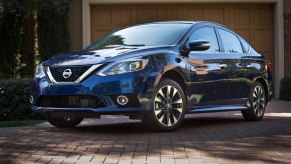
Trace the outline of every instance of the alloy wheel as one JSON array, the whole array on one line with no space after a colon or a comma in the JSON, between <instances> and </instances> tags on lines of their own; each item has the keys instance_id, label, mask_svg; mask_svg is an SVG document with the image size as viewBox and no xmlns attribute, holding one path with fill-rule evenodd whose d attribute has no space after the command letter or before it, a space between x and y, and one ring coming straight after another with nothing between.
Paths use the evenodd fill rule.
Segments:
<instances>
[{"instance_id":1,"label":"alloy wheel","mask_svg":"<svg viewBox=\"0 0 291 164\"><path fill-rule=\"evenodd\" d=\"M174 87L170 85L167 85L161 88L160 88L155 97L154 103L154 107L155 115L158 120L162 125L170 127L175 125L181 118L183 109L183 103L181 95L178 90Z\"/></svg>"},{"instance_id":2,"label":"alloy wheel","mask_svg":"<svg viewBox=\"0 0 291 164\"><path fill-rule=\"evenodd\" d=\"M262 86L256 86L253 91L253 107L254 111L257 116L262 116L264 113L266 100L264 91L263 90L261 87Z\"/></svg>"}]
</instances>

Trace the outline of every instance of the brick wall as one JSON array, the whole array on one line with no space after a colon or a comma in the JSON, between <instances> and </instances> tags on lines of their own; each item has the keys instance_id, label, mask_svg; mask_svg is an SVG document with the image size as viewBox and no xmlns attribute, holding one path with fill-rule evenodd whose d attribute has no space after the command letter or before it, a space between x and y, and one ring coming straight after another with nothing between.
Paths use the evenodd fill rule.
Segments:
<instances>
[{"instance_id":1,"label":"brick wall","mask_svg":"<svg viewBox=\"0 0 291 164\"><path fill-rule=\"evenodd\" d=\"M284 73L285 71L285 77L287 76L291 76L291 13L287 14L285 14L284 17L284 38L285 46L284 44L285 50L285 56L284 58L285 62L284 64L285 68Z\"/></svg>"}]
</instances>

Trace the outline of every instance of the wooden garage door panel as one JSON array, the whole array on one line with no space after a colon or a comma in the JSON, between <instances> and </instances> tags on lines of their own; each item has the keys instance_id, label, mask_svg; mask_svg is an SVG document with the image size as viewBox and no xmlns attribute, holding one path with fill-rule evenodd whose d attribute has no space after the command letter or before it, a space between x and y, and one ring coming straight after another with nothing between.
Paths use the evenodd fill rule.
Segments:
<instances>
[{"instance_id":1,"label":"wooden garage door panel","mask_svg":"<svg viewBox=\"0 0 291 164\"><path fill-rule=\"evenodd\" d=\"M267 59L271 60L274 64L274 41L273 30L274 32L273 21L273 5L269 4L171 4L167 5L163 4L148 4L144 5L91 5L91 40L92 42L113 30L126 26L134 24L158 21L177 20L183 20L196 21L203 20L217 22L228 26L247 40L256 50L265 55Z\"/></svg>"},{"instance_id":2,"label":"wooden garage door panel","mask_svg":"<svg viewBox=\"0 0 291 164\"><path fill-rule=\"evenodd\" d=\"M90 12L91 10L91 23L92 27L96 27L100 26L100 27L108 25L111 25L111 9L103 9L99 7L95 6L92 6Z\"/></svg>"},{"instance_id":3,"label":"wooden garage door panel","mask_svg":"<svg viewBox=\"0 0 291 164\"><path fill-rule=\"evenodd\" d=\"M117 5L113 6L109 5L104 5L100 6L94 5L90 7L91 16L91 42L93 42L114 30L133 24L135 24L136 20L135 15L135 6L131 5Z\"/></svg>"},{"instance_id":4,"label":"wooden garage door panel","mask_svg":"<svg viewBox=\"0 0 291 164\"><path fill-rule=\"evenodd\" d=\"M112 11L112 16L111 21L112 19L112 24L116 26L126 26L134 23L136 21L133 21L134 13L134 9L128 7L124 8L125 7L121 7L117 8L113 10Z\"/></svg>"},{"instance_id":5,"label":"wooden garage door panel","mask_svg":"<svg viewBox=\"0 0 291 164\"><path fill-rule=\"evenodd\" d=\"M158 11L158 21L164 21L179 20L178 18L179 16L178 14L179 8L175 7L168 7L166 8L160 8Z\"/></svg>"},{"instance_id":6,"label":"wooden garage door panel","mask_svg":"<svg viewBox=\"0 0 291 164\"><path fill-rule=\"evenodd\" d=\"M186 7L186 8L183 13L183 18L184 16L185 20L189 20L196 21L205 20L204 15L204 8L200 7Z\"/></svg>"},{"instance_id":7,"label":"wooden garage door panel","mask_svg":"<svg viewBox=\"0 0 291 164\"><path fill-rule=\"evenodd\" d=\"M226 8L220 7L222 8L206 8L204 16L204 20L213 22L217 22L223 24L227 24L227 20L226 22L227 17L226 13Z\"/></svg>"},{"instance_id":8,"label":"wooden garage door panel","mask_svg":"<svg viewBox=\"0 0 291 164\"><path fill-rule=\"evenodd\" d=\"M164 21L179 20L179 7L170 5L155 5L154 7L151 5L138 5L136 6L137 14L137 18L136 22L139 23L144 23L158 21Z\"/></svg>"},{"instance_id":9,"label":"wooden garage door panel","mask_svg":"<svg viewBox=\"0 0 291 164\"><path fill-rule=\"evenodd\" d=\"M137 17L138 19L136 20L138 24L139 23L153 22L158 20L158 8L142 7L138 9L140 11L138 12L137 13Z\"/></svg>"},{"instance_id":10,"label":"wooden garage door panel","mask_svg":"<svg viewBox=\"0 0 291 164\"><path fill-rule=\"evenodd\" d=\"M254 18L254 24L257 25L273 25L273 12L270 12L270 7L266 6L268 7L262 8L259 7L254 9L254 15L256 15L252 18Z\"/></svg>"},{"instance_id":11,"label":"wooden garage door panel","mask_svg":"<svg viewBox=\"0 0 291 164\"><path fill-rule=\"evenodd\" d=\"M227 17L229 10L227 6L223 5L206 5L208 6L199 4L197 5L185 5L182 13L183 15L181 20L200 21L210 21L220 23L226 25L228 25L228 21Z\"/></svg>"},{"instance_id":12,"label":"wooden garage door panel","mask_svg":"<svg viewBox=\"0 0 291 164\"><path fill-rule=\"evenodd\" d=\"M250 15L251 10L250 8L234 7L232 11L230 12L234 15L230 17L231 19L231 23L235 25L240 25L249 26L251 22L251 16L250 18L251 14Z\"/></svg>"}]
</instances>

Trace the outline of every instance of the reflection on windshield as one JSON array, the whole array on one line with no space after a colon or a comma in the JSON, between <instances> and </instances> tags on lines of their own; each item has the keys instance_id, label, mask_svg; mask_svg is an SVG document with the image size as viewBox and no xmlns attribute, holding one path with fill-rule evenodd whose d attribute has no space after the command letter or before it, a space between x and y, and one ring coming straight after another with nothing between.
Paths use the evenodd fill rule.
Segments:
<instances>
[{"instance_id":1,"label":"reflection on windshield","mask_svg":"<svg viewBox=\"0 0 291 164\"><path fill-rule=\"evenodd\" d=\"M95 43L88 47L88 49L95 49L104 47L120 45L125 46L151 46L170 45L176 42L179 38L191 25L192 24L160 24L156 23L158 24L148 24L135 26L127 28L121 30L108 35L99 40Z\"/></svg>"}]
</instances>

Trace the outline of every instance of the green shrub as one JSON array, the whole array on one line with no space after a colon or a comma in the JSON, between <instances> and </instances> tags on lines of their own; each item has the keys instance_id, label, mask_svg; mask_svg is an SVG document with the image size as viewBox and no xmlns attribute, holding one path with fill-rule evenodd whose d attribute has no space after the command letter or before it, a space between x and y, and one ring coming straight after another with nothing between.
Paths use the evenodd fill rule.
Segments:
<instances>
[{"instance_id":1,"label":"green shrub","mask_svg":"<svg viewBox=\"0 0 291 164\"><path fill-rule=\"evenodd\" d=\"M285 77L287 78L283 78L281 81L280 94L279 96L280 100L286 100L291 101L291 77Z\"/></svg>"},{"instance_id":2,"label":"green shrub","mask_svg":"<svg viewBox=\"0 0 291 164\"><path fill-rule=\"evenodd\" d=\"M18 79L0 80L0 120L14 120L33 119L37 119L41 117L39 114L31 110L31 106L29 101L30 95L30 79L26 78L21 78L23 79Z\"/></svg>"}]
</instances>

